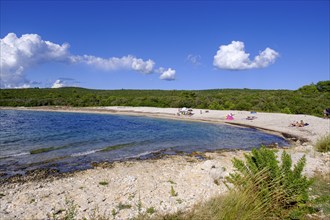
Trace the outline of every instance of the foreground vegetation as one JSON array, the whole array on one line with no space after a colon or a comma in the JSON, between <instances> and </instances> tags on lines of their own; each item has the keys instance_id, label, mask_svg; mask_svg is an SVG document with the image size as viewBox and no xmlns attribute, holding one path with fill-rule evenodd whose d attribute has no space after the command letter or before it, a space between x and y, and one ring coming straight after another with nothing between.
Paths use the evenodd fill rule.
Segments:
<instances>
[{"instance_id":1,"label":"foreground vegetation","mask_svg":"<svg viewBox=\"0 0 330 220\"><path fill-rule=\"evenodd\" d=\"M320 138L317 142L315 146L316 150L320 152L329 152L330 150L330 134L326 135Z\"/></svg>"},{"instance_id":2,"label":"foreground vegetation","mask_svg":"<svg viewBox=\"0 0 330 220\"><path fill-rule=\"evenodd\" d=\"M154 207L148 208L146 212L139 215L135 220L234 220L238 219L243 220L280 219L316 219L330 215L330 197L328 193L330 189L329 176L317 175L313 179L309 179L301 174L307 160L303 156L293 167L291 156L285 152L282 152L281 161L279 162L274 151L263 147L257 150L255 148L251 153L245 155L245 161L237 159L233 159L233 164L236 169L227 179L226 183L230 191L226 195L215 197L204 203L197 204L189 211L163 215L159 215ZM76 206L72 203L65 211L65 215L63 219L75 219L77 213ZM113 211L111 216L102 216L95 214L90 219L113 219L119 212ZM52 219L61 219L55 215Z\"/></svg>"},{"instance_id":3,"label":"foreground vegetation","mask_svg":"<svg viewBox=\"0 0 330 220\"><path fill-rule=\"evenodd\" d=\"M306 85L294 91L288 90L264 90L242 89L187 90L93 90L80 88L38 89L40 88L22 89L0 89L0 106L24 106L28 107L35 106L73 106L77 107L98 106L139 106L162 107L174 107L172 108L187 107L220 110L242 110L268 112L277 112L297 114L307 114L321 116L324 109L330 107L330 81L321 81L316 84Z\"/></svg>"},{"instance_id":4,"label":"foreground vegetation","mask_svg":"<svg viewBox=\"0 0 330 220\"><path fill-rule=\"evenodd\" d=\"M316 208L311 203L309 198L308 189L312 185L312 181L301 174L306 161L304 157L299 160L292 170L292 158L285 152L282 154L281 163L278 162L274 151L262 147L258 150L254 149L251 154L245 154L245 161L234 159L233 164L237 171L229 176L227 180L231 187L228 194L224 196L216 197L206 203L195 206L193 210L189 212L156 217L155 219L165 219L190 220L199 219L220 220L224 219L229 220L244 219L248 220L259 219L302 219L306 214L316 212ZM145 215L140 219L147 219Z\"/></svg>"},{"instance_id":5,"label":"foreground vegetation","mask_svg":"<svg viewBox=\"0 0 330 220\"><path fill-rule=\"evenodd\" d=\"M146 214L140 216L135 220L244 220L255 220L274 219L278 220L283 219L327 219L330 215L330 198L329 194L330 186L329 182L330 180L329 176L318 175L313 178L313 182L310 188L309 194L312 199L308 199L306 202L302 203L301 202L290 207L284 206L277 206L279 201L275 201L273 208L270 199L262 201L259 199L263 192L255 190L256 186L251 183L251 179L247 179L248 181L243 191L235 189L230 190L229 193L223 196L214 197L205 203L195 205L191 211L185 212L180 212L166 215L150 216ZM255 176L257 181L264 179L264 173L261 173ZM273 189L274 198L276 198L279 194Z\"/></svg>"}]
</instances>

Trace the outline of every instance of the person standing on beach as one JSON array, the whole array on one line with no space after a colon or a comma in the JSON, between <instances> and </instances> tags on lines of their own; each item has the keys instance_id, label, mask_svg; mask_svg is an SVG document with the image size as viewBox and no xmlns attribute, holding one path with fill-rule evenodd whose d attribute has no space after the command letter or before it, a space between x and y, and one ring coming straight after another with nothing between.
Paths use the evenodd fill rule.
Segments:
<instances>
[{"instance_id":1,"label":"person standing on beach","mask_svg":"<svg viewBox=\"0 0 330 220\"><path fill-rule=\"evenodd\" d=\"M325 110L324 108L323 115L324 113L324 118L328 118L328 117L330 113L330 108L326 108Z\"/></svg>"}]
</instances>

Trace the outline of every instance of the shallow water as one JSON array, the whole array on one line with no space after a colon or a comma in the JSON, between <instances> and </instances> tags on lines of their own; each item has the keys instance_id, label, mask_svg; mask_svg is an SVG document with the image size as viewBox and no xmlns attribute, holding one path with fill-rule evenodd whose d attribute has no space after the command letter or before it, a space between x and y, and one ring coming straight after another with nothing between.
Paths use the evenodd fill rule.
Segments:
<instances>
[{"instance_id":1,"label":"shallow water","mask_svg":"<svg viewBox=\"0 0 330 220\"><path fill-rule=\"evenodd\" d=\"M55 168L63 172L89 168L91 162L124 160L130 158L150 158L154 153L167 154L173 154L179 152L190 153L194 151L207 151L221 149L249 149L253 147L258 147L262 144L271 144L275 142L282 146L288 145L285 140L277 136L264 133L255 129L234 127L226 125L162 119L156 119L143 117L77 113L45 112L9 110L0 110L0 172L11 175L38 168Z\"/></svg>"}]
</instances>

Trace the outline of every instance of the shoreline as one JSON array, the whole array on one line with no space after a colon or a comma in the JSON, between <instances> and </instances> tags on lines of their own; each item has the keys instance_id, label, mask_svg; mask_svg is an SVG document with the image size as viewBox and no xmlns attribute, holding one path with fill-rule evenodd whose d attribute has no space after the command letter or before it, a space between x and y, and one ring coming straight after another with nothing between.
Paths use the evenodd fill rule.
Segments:
<instances>
[{"instance_id":1,"label":"shoreline","mask_svg":"<svg viewBox=\"0 0 330 220\"><path fill-rule=\"evenodd\" d=\"M171 213L192 208L196 203L205 201L215 196L223 194L228 190L224 183L226 177L234 170L231 162L234 157L242 159L246 150L203 152L202 159L196 155L166 155L157 159L118 161L98 164L90 169L50 176L46 173L34 173L18 182L6 182L0 185L0 214L4 219L46 219L53 215L60 218L63 214L62 210L67 208L67 200L72 201L77 207L77 215L78 219L91 217L95 211L102 216L108 216L114 219L131 219L142 213L146 213L148 208L154 208L157 213ZM180 120L196 121L210 123L222 123L234 126L245 126L277 133L289 135L286 139L297 138L294 145L286 149L277 149L278 158L284 150L291 155L294 164L305 154L307 162L303 172L305 176L312 177L316 172L325 175L330 175L330 153L320 153L315 151L313 146L318 138L325 134L329 134L330 120L304 115L289 115L274 113L256 113L257 119L250 121L244 119L251 114L245 111L219 111L211 110L207 113L200 114L200 110L194 109L195 114L191 116L176 116L177 109L137 107L105 107L83 108L52 107L26 108L6 108L0 107L0 109L65 112L108 114L129 115ZM294 120L298 121L302 119L310 125L305 127L287 127ZM235 120L227 123L225 116L231 112L234 113ZM127 209L119 209L120 205L126 205ZM113 209L118 213L114 217L112 214ZM176 195L171 194L172 187Z\"/></svg>"},{"instance_id":2,"label":"shoreline","mask_svg":"<svg viewBox=\"0 0 330 220\"><path fill-rule=\"evenodd\" d=\"M120 110L108 109L110 107L88 107L84 108L66 107L60 107L5 107L0 107L0 110L36 111L37 112L58 112L84 114L101 114L122 115L153 118L159 118L169 120L176 120L194 122L202 123L221 124L237 127L246 128L252 128L264 133L268 133L282 138L286 140L288 145L279 145L276 143L271 143L266 147L277 148L287 148L289 146L298 144L296 142L300 138L268 129L257 128L253 126L228 122L223 119L205 118L204 119L198 118L193 118L193 116L178 116L173 113L155 112L155 108L147 108L142 111L141 110L135 111L127 110L128 107L115 107ZM30 169L26 171L13 173L0 172L0 183L4 184L5 182L16 183L21 183L25 181L36 180L56 176L66 176L61 174L78 172L82 170L93 169L94 166L98 166L98 164L119 162L132 161L161 159L165 156L176 155L187 156L194 154L212 153L218 151L233 151L240 150L240 148L231 149L227 148L222 149L209 150L198 152L194 151L193 153L184 153L180 151L174 151L168 154L167 153L163 154L164 150L155 152L151 152L141 157L139 156L134 157L134 156L123 159L120 159L112 161L102 161L90 163L85 162L87 166L84 168L75 170L73 169L62 172L61 170L54 166L43 167ZM49 163L47 162L39 162L40 165ZM29 166L22 166L24 171ZM170 111L175 111L178 109L170 109ZM156 110L165 110L156 108Z\"/></svg>"},{"instance_id":3,"label":"shoreline","mask_svg":"<svg viewBox=\"0 0 330 220\"><path fill-rule=\"evenodd\" d=\"M49 178L38 178L24 182L0 184L0 213L4 220L19 219L47 219L55 213L57 217L61 217L61 210L69 209L67 201L71 201L76 205L78 219L91 218L95 211L102 216L112 217L112 209L119 213L113 218L117 220L131 219L142 213L146 213L149 208L153 207L157 213L170 213L193 208L196 203L204 202L215 196L225 194L228 190L224 182L226 177L234 171L231 160L235 157L242 160L248 151L238 150L225 152L208 152L204 154L205 159L201 160L194 156L178 155L166 156L159 159L138 160L100 164L91 169L63 174ZM291 156L294 164L305 154L307 162L303 172L305 176L311 177L316 173L323 175L329 175L330 153L318 153L313 150L313 146L308 145L285 149ZM279 149L277 154L279 158L284 149ZM118 208L121 204L130 208L124 209ZM176 195L171 194L172 186Z\"/></svg>"},{"instance_id":4,"label":"shoreline","mask_svg":"<svg viewBox=\"0 0 330 220\"><path fill-rule=\"evenodd\" d=\"M145 107L111 106L113 107L76 107L54 106L44 106L40 107L0 107L0 110L14 110L35 111L58 112L78 113L99 114L125 115L130 116L137 116L166 119L198 122L211 123L215 124L219 123L234 126L245 127L257 129L266 133L277 135L288 140L290 144L297 142L315 144L318 139L330 132L330 120L308 115L298 115L278 113L256 113L258 119L252 120L243 120L247 117L251 115L249 111L227 110L206 110L210 113L205 113L206 109L193 109L196 113L191 116L183 116L185 115L177 116L176 114L178 110L177 108L167 108ZM319 123L326 125L316 129L309 126L300 128L296 127L289 127L289 124L295 121L299 121L303 119L307 120L309 119L318 120ZM226 120L225 116L231 113L241 118L231 121ZM277 117L283 117L287 118L286 122L284 125L281 120L277 125L276 123ZM266 122L273 122L265 124L262 120L261 124L258 116L262 116L264 119L271 118ZM204 112L204 114L199 114L200 110ZM278 116L274 119L271 119L275 116Z\"/></svg>"}]
</instances>

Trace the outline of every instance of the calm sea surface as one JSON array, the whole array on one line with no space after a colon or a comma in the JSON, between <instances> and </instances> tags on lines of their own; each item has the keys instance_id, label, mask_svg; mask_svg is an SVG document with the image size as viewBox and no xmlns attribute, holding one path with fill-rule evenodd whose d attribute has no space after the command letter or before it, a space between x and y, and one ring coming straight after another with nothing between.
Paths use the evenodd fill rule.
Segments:
<instances>
[{"instance_id":1,"label":"calm sea surface","mask_svg":"<svg viewBox=\"0 0 330 220\"><path fill-rule=\"evenodd\" d=\"M21 173L38 168L54 168L64 172L92 167L91 162L123 160L131 158L149 158L156 153L167 154L173 154L179 152L189 153L195 151L202 151L232 148L238 148L242 149L258 147L262 144L270 144L276 142L281 146L287 145L286 141L279 137L260 132L254 129L233 127L232 126L162 119L155 119L144 117L73 113L26 111L10 110L0 110L0 173L10 175Z\"/></svg>"}]
</instances>

